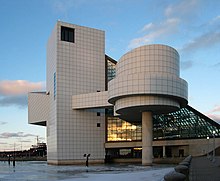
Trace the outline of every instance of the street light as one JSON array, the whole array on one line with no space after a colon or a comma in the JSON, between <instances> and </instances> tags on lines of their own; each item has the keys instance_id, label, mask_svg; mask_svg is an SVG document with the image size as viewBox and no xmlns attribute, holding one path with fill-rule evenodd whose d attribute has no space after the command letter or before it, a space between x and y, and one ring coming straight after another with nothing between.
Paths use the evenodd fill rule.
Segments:
<instances>
[{"instance_id":1,"label":"street light","mask_svg":"<svg viewBox=\"0 0 220 181\"><path fill-rule=\"evenodd\" d=\"M215 133L217 132L213 131L213 157L212 161L215 162Z\"/></svg>"},{"instance_id":2,"label":"street light","mask_svg":"<svg viewBox=\"0 0 220 181\"><path fill-rule=\"evenodd\" d=\"M209 158L209 136L207 136L208 147L207 152L207 158Z\"/></svg>"}]
</instances>

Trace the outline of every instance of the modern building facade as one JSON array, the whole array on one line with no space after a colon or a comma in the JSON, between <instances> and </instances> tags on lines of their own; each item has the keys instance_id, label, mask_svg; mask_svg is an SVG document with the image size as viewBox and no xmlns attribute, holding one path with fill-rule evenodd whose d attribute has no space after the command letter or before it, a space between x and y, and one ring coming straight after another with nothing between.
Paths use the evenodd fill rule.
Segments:
<instances>
[{"instance_id":1,"label":"modern building facade","mask_svg":"<svg viewBox=\"0 0 220 181\"><path fill-rule=\"evenodd\" d=\"M47 48L47 75L46 92L33 92L28 95L28 119L30 124L42 125L47 126L48 164L79 164L85 162L84 154L90 154L90 162L97 163L103 163L107 160L115 158L121 159L132 158L142 159L142 165L151 165L155 156L182 156L190 154L201 155L211 151L213 147L207 148L206 136L211 136L214 130L217 138L220 134L220 126L188 105L187 94L188 90L186 81L180 78L179 61L179 53L171 47L164 45L148 45L137 48L127 53L117 62L105 54L105 33L99 30L75 25L58 21L48 41ZM215 141L216 147L220 145L220 139Z\"/></svg>"}]
</instances>

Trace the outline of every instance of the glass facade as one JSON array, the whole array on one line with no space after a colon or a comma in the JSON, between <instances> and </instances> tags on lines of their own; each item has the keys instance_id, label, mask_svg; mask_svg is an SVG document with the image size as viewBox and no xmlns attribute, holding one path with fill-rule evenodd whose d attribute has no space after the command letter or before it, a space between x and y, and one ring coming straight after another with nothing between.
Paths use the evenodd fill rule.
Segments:
<instances>
[{"instance_id":1,"label":"glass facade","mask_svg":"<svg viewBox=\"0 0 220 181\"><path fill-rule=\"evenodd\" d=\"M106 75L106 79L105 77L106 81L105 90L108 90L108 82L114 78L116 73L116 67L117 61L116 61L110 57L106 55L105 56L105 65L106 65L105 67L106 71L105 69Z\"/></svg>"},{"instance_id":2,"label":"glass facade","mask_svg":"<svg viewBox=\"0 0 220 181\"><path fill-rule=\"evenodd\" d=\"M197 111L188 105L186 108L183 108L178 111L169 114L163 115L153 115L153 136L154 140L175 139L183 139L206 138L207 136L212 137L214 130L216 137L220 137L220 125ZM141 135L142 129L141 121L135 124L127 122L116 117L107 117L107 142L114 141L141 141L142 139Z\"/></svg>"},{"instance_id":3,"label":"glass facade","mask_svg":"<svg viewBox=\"0 0 220 181\"><path fill-rule=\"evenodd\" d=\"M108 64L107 72L108 82L114 78L115 76L116 71L115 66L117 65L112 62L108 60L107 61L107 66Z\"/></svg>"},{"instance_id":4,"label":"glass facade","mask_svg":"<svg viewBox=\"0 0 220 181\"><path fill-rule=\"evenodd\" d=\"M132 124L116 117L107 117L107 141L140 141L141 139L142 130L141 129L141 123L136 124Z\"/></svg>"},{"instance_id":5,"label":"glass facade","mask_svg":"<svg viewBox=\"0 0 220 181\"><path fill-rule=\"evenodd\" d=\"M183 108L178 111L165 115L157 115L153 116L153 128L154 140L165 139L174 139L201 138L205 138L208 136L212 137L214 130L216 133L216 137L220 136L220 125L199 112L189 106L185 107L187 108Z\"/></svg>"}]
</instances>

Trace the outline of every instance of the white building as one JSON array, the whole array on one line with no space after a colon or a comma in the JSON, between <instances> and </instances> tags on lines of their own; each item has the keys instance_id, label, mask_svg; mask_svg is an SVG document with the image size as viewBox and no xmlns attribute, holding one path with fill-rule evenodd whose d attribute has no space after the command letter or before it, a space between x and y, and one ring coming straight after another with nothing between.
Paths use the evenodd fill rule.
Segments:
<instances>
[{"instance_id":1,"label":"white building","mask_svg":"<svg viewBox=\"0 0 220 181\"><path fill-rule=\"evenodd\" d=\"M216 123L187 105L187 94L188 90L186 81L179 77L179 53L171 47L164 45L148 45L137 48L127 53L117 62L105 54L105 31L70 24L58 21L48 41L47 50L47 77L46 92L33 92L28 95L28 119L31 124L47 126L48 164L79 164L85 162L84 154L90 154L90 162L101 163L110 158L142 158L142 164L147 165L152 164L152 157L159 156L202 155L212 150L211 146L207 148L206 136L211 136L214 130L219 137L220 131L220 126ZM193 126L196 118L199 128ZM196 139L200 146L194 145ZM216 145L220 145L220 141L216 140ZM171 127L170 122L174 123Z\"/></svg>"}]
</instances>

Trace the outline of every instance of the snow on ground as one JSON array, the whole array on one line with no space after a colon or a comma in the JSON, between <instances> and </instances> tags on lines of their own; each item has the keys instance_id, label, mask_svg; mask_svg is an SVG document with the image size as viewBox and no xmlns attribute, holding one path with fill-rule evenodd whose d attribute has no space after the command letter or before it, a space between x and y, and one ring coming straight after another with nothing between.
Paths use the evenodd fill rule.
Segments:
<instances>
[{"instance_id":1,"label":"snow on ground","mask_svg":"<svg viewBox=\"0 0 220 181\"><path fill-rule=\"evenodd\" d=\"M138 171L125 173L103 174L85 174L83 177L79 178L66 179L62 181L161 181L165 180L163 178L165 174L173 170L173 168L165 168L158 170L154 170Z\"/></svg>"},{"instance_id":2,"label":"snow on ground","mask_svg":"<svg viewBox=\"0 0 220 181\"><path fill-rule=\"evenodd\" d=\"M16 162L16 166L14 168L11 163L9 166L8 162L0 162L0 181L21 181L25 180L32 181L89 181L162 181L165 174L173 170L174 165L159 165L149 166L121 164L96 165L90 165L89 167L81 166L59 166L49 165L45 162L37 162L34 161L30 162Z\"/></svg>"}]
</instances>

